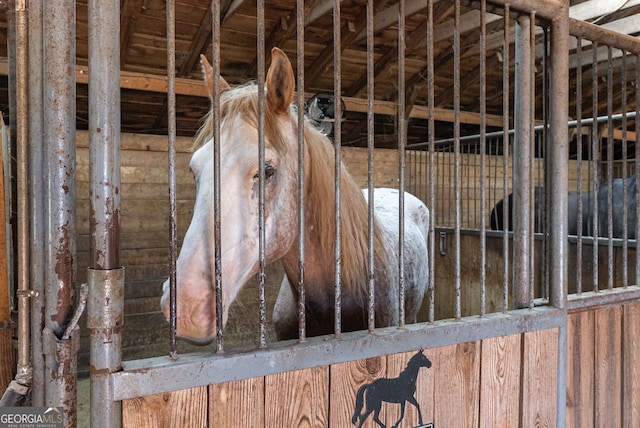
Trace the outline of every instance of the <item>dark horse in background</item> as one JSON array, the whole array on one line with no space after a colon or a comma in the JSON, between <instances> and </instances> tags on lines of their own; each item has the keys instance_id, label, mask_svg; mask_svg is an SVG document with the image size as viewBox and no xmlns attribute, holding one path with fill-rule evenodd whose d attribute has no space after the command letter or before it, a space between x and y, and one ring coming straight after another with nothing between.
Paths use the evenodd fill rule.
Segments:
<instances>
[{"instance_id":1,"label":"dark horse in background","mask_svg":"<svg viewBox=\"0 0 640 428\"><path fill-rule=\"evenodd\" d=\"M581 193L583 215L582 222L582 236L593 236L594 212L594 201L597 196L598 207L597 212L598 236L607 237L609 232L608 221L609 205L612 211L613 238L622 238L624 234L624 211L627 211L627 238L636 239L636 218L637 176L633 175L625 179L619 178L613 180L611 198L609 196L609 183L602 184L597 190ZM545 196L544 187L534 187L534 231L539 234L544 232ZM568 235L578 235L578 201L579 195L575 192L568 192ZM490 214L491 230L504 230L505 225L504 206L506 200L502 199L495 205ZM508 214L508 230L513 231L513 194L509 194L507 198ZM626 206L623 198L625 182L627 189L627 195Z\"/></svg>"}]
</instances>

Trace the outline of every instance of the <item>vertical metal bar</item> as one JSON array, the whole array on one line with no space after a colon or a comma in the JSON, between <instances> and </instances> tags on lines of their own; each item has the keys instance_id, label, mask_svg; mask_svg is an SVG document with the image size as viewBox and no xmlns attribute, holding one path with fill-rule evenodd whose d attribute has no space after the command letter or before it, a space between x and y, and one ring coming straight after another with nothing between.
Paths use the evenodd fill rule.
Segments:
<instances>
[{"instance_id":1,"label":"vertical metal bar","mask_svg":"<svg viewBox=\"0 0 640 428\"><path fill-rule=\"evenodd\" d=\"M258 133L259 185L259 268L258 272L259 284L259 316L260 320L259 333L259 345L262 349L266 347L266 311L265 288L266 271L265 204L265 109L265 24L265 11L264 0L257 0L257 30L258 82Z\"/></svg>"},{"instance_id":2,"label":"vertical metal bar","mask_svg":"<svg viewBox=\"0 0 640 428\"><path fill-rule=\"evenodd\" d=\"M461 197L460 148L460 83L461 79L460 72L460 0L456 0L454 7L454 38L453 42L454 60L454 94L453 98L454 120L454 194L454 212L455 222L454 226L455 264L454 272L455 278L455 319L459 320L461 317L461 260L460 237L461 205L460 204Z\"/></svg>"},{"instance_id":3,"label":"vertical metal bar","mask_svg":"<svg viewBox=\"0 0 640 428\"><path fill-rule=\"evenodd\" d=\"M535 60L536 38L535 29L536 17L535 12L530 12L529 41L530 66L529 70L530 78L530 96L529 100L530 106L529 129L530 141L529 152L531 173L530 175L531 179L529 183L529 193L531 196L529 208L529 233L530 241L529 245L530 251L528 262L528 268L529 274L527 288L528 292L528 305L531 310L534 306L534 285L535 273L534 264L535 242L534 234L535 228L535 206L534 187L535 177L534 175L535 151L537 140L535 131L536 97L535 91L536 87L536 78L535 73L536 69ZM540 260L545 260L544 252ZM543 96L543 105L546 104L546 100ZM544 88L544 78L542 85Z\"/></svg>"},{"instance_id":4,"label":"vertical metal bar","mask_svg":"<svg viewBox=\"0 0 640 428\"><path fill-rule=\"evenodd\" d=\"M583 100L582 93L582 40L579 36L576 41L577 47L576 88L576 117L577 125L576 129L577 171L577 201L576 230L577 234L576 255L576 260L579 267L576 271L576 293L580 294L582 291L582 265L583 243L583 204L582 195L583 191L582 186L582 126L582 104Z\"/></svg>"},{"instance_id":5,"label":"vertical metal bar","mask_svg":"<svg viewBox=\"0 0 640 428\"><path fill-rule=\"evenodd\" d=\"M375 144L374 125L375 91L374 60L373 56L374 46L374 5L373 0L368 0L367 5L367 118L367 151L368 155L367 180L368 202L368 266L369 284L368 329L371 334L375 328L375 274L374 234L375 227L374 220L374 152Z\"/></svg>"},{"instance_id":6,"label":"vertical metal bar","mask_svg":"<svg viewBox=\"0 0 640 428\"><path fill-rule=\"evenodd\" d=\"M515 137L513 162L514 166L513 213L513 281L514 307L519 308L529 307L529 290L531 274L530 269L530 261L532 250L532 240L530 223L532 202L531 193L531 146L532 142L531 127L532 114L531 107L532 82L531 77L530 26L533 25L529 16L522 15L517 19L516 32L516 54L514 116Z\"/></svg>"},{"instance_id":7,"label":"vertical metal bar","mask_svg":"<svg viewBox=\"0 0 640 428\"><path fill-rule=\"evenodd\" d=\"M30 227L31 242L29 259L31 288L35 294L31 300L31 340L33 375L31 394L32 405L38 407L44 406L44 385L45 381L44 352L42 333L44 325L45 289L45 244L42 238L45 234L45 178L42 173L45 169L44 152L43 63L43 0L30 1L29 12L29 39L28 64L29 112L29 166L31 222Z\"/></svg>"},{"instance_id":8,"label":"vertical metal bar","mask_svg":"<svg viewBox=\"0 0 640 428\"><path fill-rule=\"evenodd\" d=\"M67 1L54 0L45 2L44 11L46 36L44 40L45 64L44 102L45 114L45 141L49 166L47 170L48 190L48 230L46 278L45 331L43 335L45 355L45 370L56 375L46 378L45 391L45 405L63 405L68 416L66 423L74 424L76 416L76 368L74 356L80 339L78 329L68 340L62 337L73 314L76 246L75 239L75 201L76 197L75 178L76 169L75 154L75 5Z\"/></svg>"},{"instance_id":9,"label":"vertical metal bar","mask_svg":"<svg viewBox=\"0 0 640 428\"><path fill-rule=\"evenodd\" d=\"M480 127L480 214L480 249L481 253L480 274L481 295L480 300L480 315L484 316L486 312L486 222L485 218L486 206L486 183L485 179L486 173L486 100L486 1L481 1L480 40Z\"/></svg>"},{"instance_id":10,"label":"vertical metal bar","mask_svg":"<svg viewBox=\"0 0 640 428\"><path fill-rule=\"evenodd\" d=\"M553 94L549 110L550 121L549 136L551 141L549 170L551 187L550 208L549 241L549 262L550 305L563 310L566 306L568 270L567 265L568 254L567 225L567 195L568 169L567 165L568 141L566 119L569 115L568 105L569 93L568 85L569 73L568 55L569 47L569 6L567 1L559 8L558 16L551 24L551 39L550 78L549 93ZM563 426L566 422L566 383L567 363L567 329L566 321L558 333L558 347L556 395L556 426Z\"/></svg>"},{"instance_id":11,"label":"vertical metal bar","mask_svg":"<svg viewBox=\"0 0 640 428\"><path fill-rule=\"evenodd\" d=\"M635 171L636 177L640 177L640 115L635 114L634 128L635 134ZM634 87L635 95L634 99L635 103L635 110L637 113L640 109L640 55L635 55L635 74ZM640 239L640 204L637 203L640 199L640 186L636 184L636 207L635 206L636 214L635 234L636 240ZM640 252L636 248L635 273L635 284L640 284Z\"/></svg>"},{"instance_id":12,"label":"vertical metal bar","mask_svg":"<svg viewBox=\"0 0 640 428\"><path fill-rule=\"evenodd\" d=\"M406 106L405 99L406 95L405 68L405 52L406 48L405 39L405 0L399 0L398 29L398 102L397 104L398 136L399 194L398 207L399 205L398 244L398 262L399 322L399 327L404 329L405 323L405 294L404 271L404 201L406 157L405 151L408 115L405 120L405 112Z\"/></svg>"},{"instance_id":13,"label":"vertical metal bar","mask_svg":"<svg viewBox=\"0 0 640 428\"><path fill-rule=\"evenodd\" d=\"M15 36L16 40L15 57L15 102L16 106L15 115L16 153L16 175L17 197L16 203L17 215L17 237L18 289L17 293L18 301L18 354L16 380L19 384L30 387L33 377L30 354L30 298L32 294L30 289L29 266L29 211L27 158L28 154L28 90L27 51L28 47L27 32L27 8L25 0L17 0L14 5L15 15Z\"/></svg>"},{"instance_id":14,"label":"vertical metal bar","mask_svg":"<svg viewBox=\"0 0 640 428\"><path fill-rule=\"evenodd\" d=\"M341 218L340 214L341 208L341 195L340 191L341 187L341 128L342 106L339 100L341 96L341 37L340 0L333 0L334 73L334 99L336 100L334 109L335 115L334 127L335 169L335 245L334 262L335 272L334 277L335 299L334 307L335 311L334 329L336 338L341 337Z\"/></svg>"},{"instance_id":15,"label":"vertical metal bar","mask_svg":"<svg viewBox=\"0 0 640 428\"><path fill-rule=\"evenodd\" d=\"M177 211L176 188L176 105L175 82L176 73L175 54L175 0L166 0L166 9L167 67L167 118L168 152L169 207L170 271L169 279L170 287L170 304L169 355L171 359L177 359L177 279L176 275L177 251Z\"/></svg>"},{"instance_id":16,"label":"vertical metal bar","mask_svg":"<svg viewBox=\"0 0 640 428\"><path fill-rule=\"evenodd\" d=\"M124 270L120 264L120 53L120 2L116 0L109 1L91 0L88 4L89 46L89 66L91 70L89 85L90 198L92 217L90 223L90 266L88 270L89 291L87 324L91 337L91 425L116 427L121 424L121 403L111 401L110 374L121 369L121 336L123 321L124 293Z\"/></svg>"},{"instance_id":17,"label":"vertical metal bar","mask_svg":"<svg viewBox=\"0 0 640 428\"><path fill-rule=\"evenodd\" d=\"M613 268L613 176L614 172L613 170L614 154L613 123L612 119L613 111L613 79L612 48L609 44L607 47L607 186L608 190L607 195L607 229L608 235L607 256L607 288L612 290L614 277Z\"/></svg>"},{"instance_id":18,"label":"vertical metal bar","mask_svg":"<svg viewBox=\"0 0 640 428\"><path fill-rule=\"evenodd\" d=\"M220 95L221 91L220 82L220 1L211 0L212 14L212 64L213 87L211 104L213 121L213 155L214 175L213 180L214 196L213 200L214 222L214 260L216 308L216 352L220 353L224 351L224 338L222 324L223 315L222 294L221 251L221 189L220 184L221 180L220 171Z\"/></svg>"},{"instance_id":19,"label":"vertical metal bar","mask_svg":"<svg viewBox=\"0 0 640 428\"><path fill-rule=\"evenodd\" d=\"M629 285L628 274L628 213L627 209L628 197L628 187L627 183L628 171L628 162L627 123L627 70L626 59L627 53L622 49L621 80L621 109L623 117L621 126L622 130L622 155L623 201L622 224L623 253L622 256L623 265L622 280L622 284L625 288Z\"/></svg>"},{"instance_id":20,"label":"vertical metal bar","mask_svg":"<svg viewBox=\"0 0 640 428\"><path fill-rule=\"evenodd\" d=\"M305 220L305 190L304 185L305 167L304 163L305 155L304 124L304 89L305 85L304 62L304 21L305 15L304 0L297 0L296 30L297 46L297 69L298 83L297 87L298 137L298 232L299 277L298 288L299 295L298 302L299 324L299 340L302 344L306 339L306 315L305 306L306 302L304 278L305 268Z\"/></svg>"},{"instance_id":21,"label":"vertical metal bar","mask_svg":"<svg viewBox=\"0 0 640 428\"><path fill-rule=\"evenodd\" d=\"M597 56L598 44L597 40L592 42L592 56L593 60L592 73L592 117L593 119L591 131L592 176L592 196L589 201L591 212L593 213L591 217L593 242L592 252L592 274L593 290L597 292L599 287L598 280L598 247L599 225L598 219L599 203L597 195L599 186L599 173L600 147L598 135L598 65L598 60Z\"/></svg>"},{"instance_id":22,"label":"vertical metal bar","mask_svg":"<svg viewBox=\"0 0 640 428\"><path fill-rule=\"evenodd\" d=\"M567 261L568 257L567 224L568 205L567 198L568 169L567 165L568 137L566 119L569 115L567 101L569 97L569 91L567 82L569 78L568 66L568 39L569 35L568 22L568 4L559 11L559 18L551 22L551 37L550 80L549 93L554 95L550 101L549 115L550 119L549 138L553 143L550 148L551 161L549 165L549 170L551 187L549 237L550 266L549 264L550 304L555 307L562 309L566 307L567 289ZM561 417L564 415L564 406L565 394L558 394L558 405L562 405ZM559 363L560 374L565 374L564 359L560 358ZM564 385L559 383L559 391L565 391ZM560 376L559 381L563 381L564 377Z\"/></svg>"},{"instance_id":23,"label":"vertical metal bar","mask_svg":"<svg viewBox=\"0 0 640 428\"><path fill-rule=\"evenodd\" d=\"M428 160L429 164L428 168L429 174L428 199L431 212L429 230L429 254L432 256L428 258L429 268L428 301L429 308L428 315L428 321L433 323L435 318L435 282L434 278L435 258L435 218L434 211L436 207L435 202L435 132L434 128L435 124L434 115L434 44L433 25L434 21L433 16L433 0L427 0L427 50L426 54L427 68L427 99L428 121L428 135L429 151Z\"/></svg>"},{"instance_id":24,"label":"vertical metal bar","mask_svg":"<svg viewBox=\"0 0 640 428\"><path fill-rule=\"evenodd\" d=\"M503 259L504 263L503 280L503 303L502 308L504 313L508 310L510 297L509 290L509 247L510 209L507 199L509 194L508 187L510 132L509 134L510 98L510 39L509 35L510 27L510 8L508 2L504 7L503 49L503 85L502 89L503 97L503 155L502 159L503 177L503 201L505 201L503 208Z\"/></svg>"}]
</instances>

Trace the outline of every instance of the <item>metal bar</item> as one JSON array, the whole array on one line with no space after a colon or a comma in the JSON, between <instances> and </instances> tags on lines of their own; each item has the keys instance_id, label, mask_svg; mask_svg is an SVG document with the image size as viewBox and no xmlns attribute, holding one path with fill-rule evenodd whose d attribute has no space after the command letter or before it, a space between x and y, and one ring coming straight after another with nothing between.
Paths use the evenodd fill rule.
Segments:
<instances>
[{"instance_id":1,"label":"metal bar","mask_svg":"<svg viewBox=\"0 0 640 428\"><path fill-rule=\"evenodd\" d=\"M598 67L592 67L592 113L593 125L591 131L591 160L594 164L592 171L592 184L591 188L596 192L599 187L599 170L596 166L599 162L600 158L598 124L597 120L598 114ZM592 279L594 291L598 289L598 245L598 240L594 239L592 251ZM599 235L597 216L594 214L592 220L592 236L596 239ZM594 197L590 201L592 213L597 213L599 204L598 198ZM593 64L597 64L597 58L598 42L592 43L592 50Z\"/></svg>"},{"instance_id":2,"label":"metal bar","mask_svg":"<svg viewBox=\"0 0 640 428\"><path fill-rule=\"evenodd\" d=\"M569 18L569 33L573 36L579 37L615 47L636 55L640 55L640 46L637 39L632 36L616 32L591 23Z\"/></svg>"},{"instance_id":3,"label":"metal bar","mask_svg":"<svg viewBox=\"0 0 640 428\"><path fill-rule=\"evenodd\" d=\"M33 406L39 407L44 406L45 380L45 371L44 350L42 334L44 327L45 285L46 247L42 237L46 235L45 224L45 198L41 197L45 194L45 177L42 173L45 169L44 117L43 62L43 0L30 1L29 10L29 29L28 64L29 112L29 161L30 199L29 203L31 212L30 219L30 254L29 258L31 290L35 293L31 300L31 341L33 376L31 392L31 402Z\"/></svg>"},{"instance_id":4,"label":"metal bar","mask_svg":"<svg viewBox=\"0 0 640 428\"><path fill-rule=\"evenodd\" d=\"M608 238L607 250L607 288L612 289L614 276L613 269L613 201L613 158L614 154L613 147L613 125L611 119L607 120L607 130L608 134L607 145L607 186L608 190L607 195L607 234ZM607 115L609 119L613 113L613 75L612 52L611 46L607 46Z\"/></svg>"},{"instance_id":5,"label":"metal bar","mask_svg":"<svg viewBox=\"0 0 640 428\"><path fill-rule=\"evenodd\" d=\"M530 138L529 153L531 169L530 173L529 190L529 195L534 195L534 171L535 151L537 139L534 130L536 118L536 71L535 60L536 38L535 28L536 18L536 11L531 11L529 18L529 42L530 68L528 69L530 82L530 94L529 98L530 110L529 123L528 125ZM534 304L534 288L535 270L534 266L535 248L533 244L533 240L535 228L535 219L534 215L535 209L535 199L531 196L529 208L529 222L530 252L528 262L529 266L528 268L529 274L527 287L529 307L533 310ZM543 253L541 259L544 265L545 258ZM543 105L546 104L546 100L543 96ZM543 134L547 131L543 129ZM542 84L544 88L544 80Z\"/></svg>"},{"instance_id":6,"label":"metal bar","mask_svg":"<svg viewBox=\"0 0 640 428\"><path fill-rule=\"evenodd\" d=\"M265 134L266 130L265 115L265 73L265 11L264 0L258 0L257 5L257 58L258 70L257 74L258 92L258 148L259 170L259 201L258 205L259 217L259 266L258 270L259 312L260 323L259 324L259 347L266 348L266 306L265 291L266 267L265 206Z\"/></svg>"},{"instance_id":7,"label":"metal bar","mask_svg":"<svg viewBox=\"0 0 640 428\"><path fill-rule=\"evenodd\" d=\"M297 0L297 13L296 17L297 23L296 31L297 47L297 69L298 83L297 87L298 135L298 220L298 242L299 270L298 290L299 338L300 343L304 343L306 339L306 313L305 308L306 300L304 279L305 267L305 210L304 206L305 200L305 190L304 185L305 167L304 163L305 153L304 127L302 125L304 122L304 107L305 103L304 96L305 75L304 70L304 0Z\"/></svg>"},{"instance_id":8,"label":"metal bar","mask_svg":"<svg viewBox=\"0 0 640 428\"><path fill-rule=\"evenodd\" d=\"M640 115L635 115L635 119L634 123L635 127L635 172L636 176L640 176ZM635 109L636 111L640 110L640 55L636 54L635 59L635 78L634 82L635 94ZM635 273L635 283L640 285L640 251L636 250ZM636 203L636 235L635 233L636 239L640 239L640 204ZM636 201L640 200L640 186L636 186Z\"/></svg>"},{"instance_id":9,"label":"metal bar","mask_svg":"<svg viewBox=\"0 0 640 428\"><path fill-rule=\"evenodd\" d=\"M221 92L220 79L220 28L221 24L220 17L220 1L211 0L212 14L212 66L213 88L211 101L213 122L213 155L214 175L213 180L214 196L213 200L214 222L214 239L213 264L215 268L216 324L216 351L221 354L224 350L224 338L222 324L223 315L222 292L221 253L221 186L220 161L221 157L220 150L220 96Z\"/></svg>"},{"instance_id":10,"label":"metal bar","mask_svg":"<svg viewBox=\"0 0 640 428\"><path fill-rule=\"evenodd\" d=\"M577 237L576 254L576 259L578 263L582 264L583 252L583 244L582 240L583 230L582 223L583 225L582 175L582 160L583 156L582 151L582 104L583 100L582 93L582 84L583 80L582 73L582 49L577 50L578 65L576 68L576 120L577 122L576 131L577 168L577 203L576 226ZM576 291L579 295L582 291L582 269L576 269ZM577 38L577 46L581 46L582 42L581 38Z\"/></svg>"},{"instance_id":11,"label":"metal bar","mask_svg":"<svg viewBox=\"0 0 640 428\"><path fill-rule=\"evenodd\" d=\"M334 96L336 100L334 104L334 117L337 119L334 121L335 175L335 241L334 264L335 272L334 277L335 299L334 306L335 314L334 329L336 337L341 337L341 228L341 157L341 129L342 103L338 101L341 96L341 37L340 0L333 0L333 9L334 65Z\"/></svg>"},{"instance_id":12,"label":"metal bar","mask_svg":"<svg viewBox=\"0 0 640 428\"><path fill-rule=\"evenodd\" d=\"M167 61L167 117L168 151L169 209L170 267L169 281L170 287L170 314L169 343L169 356L173 359L177 358L177 266L177 209L176 186L176 100L175 85L176 73L175 52L176 48L175 39L175 0L167 0L166 5Z\"/></svg>"},{"instance_id":13,"label":"metal bar","mask_svg":"<svg viewBox=\"0 0 640 428\"><path fill-rule=\"evenodd\" d=\"M510 7L508 3L504 7L503 49L503 86L502 90L503 94L503 154L502 158L503 176L503 199L507 200L508 194L509 148L510 142L509 131L510 101L509 97L510 91L510 43L509 39L510 29ZM509 233L509 227L510 209L509 204L504 204L503 251L504 268L503 273L503 313L509 309Z\"/></svg>"},{"instance_id":14,"label":"metal bar","mask_svg":"<svg viewBox=\"0 0 640 428\"><path fill-rule=\"evenodd\" d=\"M89 46L89 65L91 72L89 79L89 145L91 219L90 224L90 265L88 270L89 288L87 324L90 330L91 406L91 425L117 427L121 425L121 403L108 400L111 383L110 374L121 369L121 334L124 300L124 271L120 263L120 76L120 2L116 0L109 1L91 0L88 4Z\"/></svg>"},{"instance_id":15,"label":"metal bar","mask_svg":"<svg viewBox=\"0 0 640 428\"><path fill-rule=\"evenodd\" d=\"M531 127L532 117L531 104L532 86L531 77L530 26L534 25L529 16L522 15L516 20L516 59L515 80L514 123L515 132L513 163L516 173L513 177L513 288L513 303L515 308L529 307L529 290L531 274L530 269L530 259L532 255L531 212L532 201L531 194L531 150L532 138Z\"/></svg>"},{"instance_id":16,"label":"metal bar","mask_svg":"<svg viewBox=\"0 0 640 428\"><path fill-rule=\"evenodd\" d=\"M28 119L29 115L28 104L28 68L27 8L25 0L17 0L14 5L15 15L15 37L16 41L15 72L15 102L16 106L15 121L16 147L16 177L17 197L16 201L17 217L17 256L18 270L17 274L18 284L17 298L18 302L18 347L16 380L19 384L30 387L33 377L30 354L30 303L29 299L33 296L30 290L29 265L29 208L28 185Z\"/></svg>"},{"instance_id":17,"label":"metal bar","mask_svg":"<svg viewBox=\"0 0 640 428\"><path fill-rule=\"evenodd\" d=\"M622 120L622 151L624 154L622 161L623 169L623 211L623 259L623 268L622 277L623 287L629 286L628 271L628 213L627 209L628 197L628 186L627 182L628 172L628 158L627 129L627 120ZM626 61L627 53L623 51L622 54L621 77L621 112L627 112L627 66Z\"/></svg>"},{"instance_id":18,"label":"metal bar","mask_svg":"<svg viewBox=\"0 0 640 428\"><path fill-rule=\"evenodd\" d=\"M398 21L398 100L398 147L399 191L398 210L399 214L398 233L398 275L399 327L404 329L405 323L405 294L404 253L404 195L406 175L405 150L407 134L407 127L408 117L405 121L406 96L405 67L405 53L406 49L405 34L405 0L399 0L398 4L399 8Z\"/></svg>"},{"instance_id":19,"label":"metal bar","mask_svg":"<svg viewBox=\"0 0 640 428\"><path fill-rule=\"evenodd\" d=\"M566 125L566 119L569 115L567 100L569 99L568 78L568 35L567 22L568 10L564 9L558 19L553 21L551 25L550 50L550 77L549 94L554 94L550 101L549 112L550 119L549 137L552 142L549 154L551 158L549 169L551 188L550 210L549 241L550 262L548 271L550 288L549 303L555 307L562 309L566 306L568 273L567 263L568 255L567 228L568 206L567 197L568 169L567 164L568 142L568 135ZM561 415L564 414L564 404L565 394L558 393L558 405L563 405ZM559 355L559 374L565 370L563 355ZM565 391L564 385L559 384L558 391Z\"/></svg>"},{"instance_id":20,"label":"metal bar","mask_svg":"<svg viewBox=\"0 0 640 428\"><path fill-rule=\"evenodd\" d=\"M505 7L509 6L511 9L526 13L530 13L534 12L538 16L550 20L556 19L560 10L562 10L564 3L562 0L533 0L535 1L527 0L494 0L491 2Z\"/></svg>"},{"instance_id":21,"label":"metal bar","mask_svg":"<svg viewBox=\"0 0 640 428\"><path fill-rule=\"evenodd\" d=\"M454 63L454 94L453 98L454 120L453 128L454 134L454 205L454 212L455 222L454 226L455 258L454 272L455 280L455 319L459 320L461 317L461 259L460 238L461 202L460 145L460 83L461 79L460 70L460 0L456 0L454 6L454 37L453 41Z\"/></svg>"},{"instance_id":22,"label":"metal bar","mask_svg":"<svg viewBox=\"0 0 640 428\"><path fill-rule=\"evenodd\" d=\"M367 113L367 156L368 162L367 167L368 215L368 273L369 277L368 328L369 332L373 333L375 329L375 275L374 232L375 228L374 201L374 164L375 133L374 120L375 82L374 67L375 67L373 54L374 50L374 5L373 0L368 0L367 5L367 102L368 106Z\"/></svg>"},{"instance_id":23,"label":"metal bar","mask_svg":"<svg viewBox=\"0 0 640 428\"><path fill-rule=\"evenodd\" d=\"M429 166L429 186L428 193L429 209L435 210L435 140L434 99L434 44L433 25L434 21L433 16L433 0L427 0L427 77L427 99L428 121L428 134L429 154L428 158ZM428 302L429 306L428 317L428 322L433 323L435 318L435 282L434 278L435 266L435 223L433 210L430 217L429 234L429 267Z\"/></svg>"},{"instance_id":24,"label":"metal bar","mask_svg":"<svg viewBox=\"0 0 640 428\"><path fill-rule=\"evenodd\" d=\"M421 347L428 349L454 344L559 327L566 323L566 313L549 307L537 307L535 311L523 310L491 314L483 318L473 317L463 318L459 322L437 321L433 324L407 324L406 329L389 328L379 329L372 334L365 331L344 333L341 340L327 340L321 337L308 338L305 344L291 348L291 341L279 342L268 349L238 354L231 356L223 354L212 356L208 353L182 355L178 361L171 361L163 357L125 362L123 371L113 374L112 400L122 400L206 385L261 376L324 365L333 364L411 351Z\"/></svg>"},{"instance_id":25,"label":"metal bar","mask_svg":"<svg viewBox=\"0 0 640 428\"><path fill-rule=\"evenodd\" d=\"M625 288L615 288L611 290L593 291L584 292L580 295L569 295L567 301L566 309L570 312L606 306L621 306L627 303L633 303L640 300L640 287L635 284Z\"/></svg>"},{"instance_id":26,"label":"metal bar","mask_svg":"<svg viewBox=\"0 0 640 428\"><path fill-rule=\"evenodd\" d=\"M480 211L482 214L480 218L480 249L481 253L480 270L480 285L481 289L480 304L480 316L486 315L486 264L487 260L486 253L486 221L484 213L486 212L486 182L485 178L486 170L486 89L487 82L486 73L486 1L481 1L480 22L480 80L479 84L480 88L480 178Z\"/></svg>"}]
</instances>

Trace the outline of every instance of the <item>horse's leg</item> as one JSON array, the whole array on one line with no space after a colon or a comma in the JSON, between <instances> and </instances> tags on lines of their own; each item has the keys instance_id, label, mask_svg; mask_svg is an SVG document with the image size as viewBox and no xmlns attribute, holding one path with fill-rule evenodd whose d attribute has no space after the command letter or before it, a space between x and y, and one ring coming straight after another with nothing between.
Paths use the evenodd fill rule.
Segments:
<instances>
[{"instance_id":1,"label":"horse's leg","mask_svg":"<svg viewBox=\"0 0 640 428\"><path fill-rule=\"evenodd\" d=\"M379 419L379 415L381 408L382 401L378 401L373 410L374 412L373 419L380 427L385 428L387 428L386 427L383 422ZM367 411L370 412L370 410Z\"/></svg>"},{"instance_id":2,"label":"horse's leg","mask_svg":"<svg viewBox=\"0 0 640 428\"><path fill-rule=\"evenodd\" d=\"M419 425L422 425L423 423L422 415L421 414L421 410L418 402L417 401L414 396L412 396L408 398L408 401L415 406L418 412L419 421Z\"/></svg>"},{"instance_id":3,"label":"horse's leg","mask_svg":"<svg viewBox=\"0 0 640 428\"><path fill-rule=\"evenodd\" d=\"M397 428L402 420L403 420L405 411L405 407L406 401L401 401L400 403L401 409L401 413L399 418L396 423L391 427L393 428Z\"/></svg>"}]
</instances>

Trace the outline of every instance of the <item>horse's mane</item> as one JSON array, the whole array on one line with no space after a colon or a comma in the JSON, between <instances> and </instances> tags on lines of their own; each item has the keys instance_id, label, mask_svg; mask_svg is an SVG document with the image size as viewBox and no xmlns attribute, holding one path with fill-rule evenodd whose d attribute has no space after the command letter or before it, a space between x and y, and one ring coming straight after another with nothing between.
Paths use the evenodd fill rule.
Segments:
<instances>
[{"instance_id":1,"label":"horse's mane","mask_svg":"<svg viewBox=\"0 0 640 428\"><path fill-rule=\"evenodd\" d=\"M364 297L367 292L368 282L368 207L360 188L341 162L341 265L342 285L345 292ZM320 237L320 243L323 253L329 255L331 259L335 251L334 236L335 209L333 202L335 198L334 174L334 151L329 139L305 120L304 125L305 146L308 152L310 162L306 173L309 177L305 197L309 205L314 208L307 211L311 216L312 225L318 230L324 231ZM258 119L258 107L257 86L253 83L225 91L220 96L220 119L222 124L229 117L241 117L250 124L257 127ZM274 113L266 107L265 112L265 136L277 151L284 150L286 145ZM203 119L203 123L194 140L193 149L194 151L212 138L214 127L214 118L211 110ZM387 260L386 249L379 227L374 222L374 255L378 263ZM296 114L292 114L292 121L296 120Z\"/></svg>"}]
</instances>

